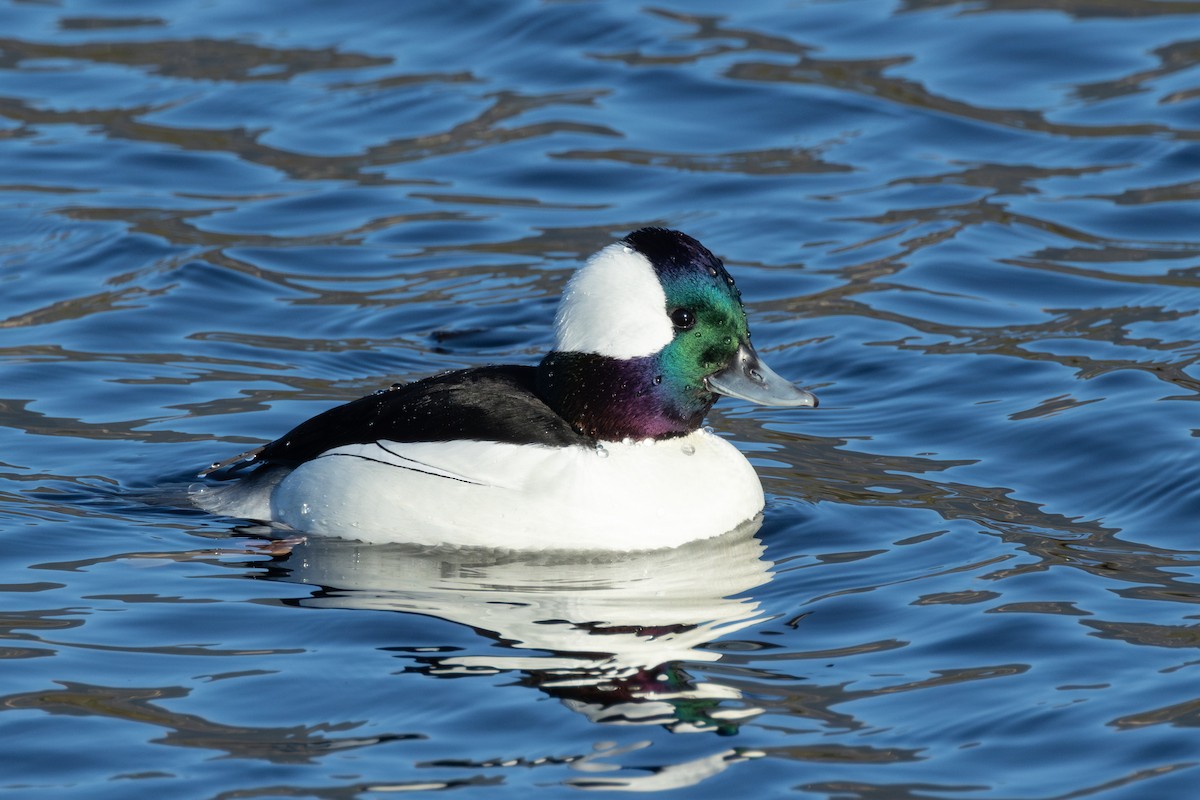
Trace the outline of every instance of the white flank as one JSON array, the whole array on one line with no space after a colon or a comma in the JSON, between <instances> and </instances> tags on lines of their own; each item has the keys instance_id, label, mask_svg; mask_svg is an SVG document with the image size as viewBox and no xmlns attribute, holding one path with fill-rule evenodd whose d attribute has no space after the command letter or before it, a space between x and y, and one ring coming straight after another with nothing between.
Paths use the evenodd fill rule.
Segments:
<instances>
[{"instance_id":1,"label":"white flank","mask_svg":"<svg viewBox=\"0 0 1200 800\"><path fill-rule=\"evenodd\" d=\"M674 330L666 311L665 295L652 266L646 257L627 245L616 243L604 248L591 257L570 279L556 316L556 351L592 353L622 359L652 355L671 342Z\"/></svg>"},{"instance_id":2,"label":"white flank","mask_svg":"<svg viewBox=\"0 0 1200 800\"><path fill-rule=\"evenodd\" d=\"M270 518L299 530L373 542L402 542L529 549L642 550L669 547L722 534L755 516L763 508L763 494L757 475L743 456L725 440L701 430L685 437L646 444L604 443L603 449L538 447L468 441L400 444L388 442L341 447L296 468L270 494Z\"/></svg>"}]
</instances>

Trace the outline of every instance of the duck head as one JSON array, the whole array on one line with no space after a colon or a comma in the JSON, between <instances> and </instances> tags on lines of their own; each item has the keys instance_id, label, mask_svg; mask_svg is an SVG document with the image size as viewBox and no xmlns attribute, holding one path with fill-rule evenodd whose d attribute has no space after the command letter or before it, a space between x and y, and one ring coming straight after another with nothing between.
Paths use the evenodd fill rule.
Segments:
<instances>
[{"instance_id":1,"label":"duck head","mask_svg":"<svg viewBox=\"0 0 1200 800\"><path fill-rule=\"evenodd\" d=\"M539 366L539 391L548 404L581 433L602 440L661 438L684 435L697 429L720 394L770 406L816 407L816 396L791 384L765 365L752 346L741 295L721 261L695 239L678 231L644 227L596 253L569 281L556 317L556 344Z\"/></svg>"}]
</instances>

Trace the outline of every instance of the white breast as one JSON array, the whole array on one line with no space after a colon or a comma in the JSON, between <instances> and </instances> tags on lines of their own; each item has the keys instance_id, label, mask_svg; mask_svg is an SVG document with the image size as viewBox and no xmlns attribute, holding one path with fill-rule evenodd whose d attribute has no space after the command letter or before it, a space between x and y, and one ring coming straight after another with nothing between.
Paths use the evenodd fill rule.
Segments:
<instances>
[{"instance_id":1,"label":"white breast","mask_svg":"<svg viewBox=\"0 0 1200 800\"><path fill-rule=\"evenodd\" d=\"M541 447L467 441L446 443L380 443L342 447L294 469L270 494L270 517L299 530L373 542L402 542L541 549L640 550L668 547L721 534L756 515L763 508L763 494L757 475L743 456L725 440L701 430L684 437L647 444L605 443L602 449Z\"/></svg>"}]
</instances>

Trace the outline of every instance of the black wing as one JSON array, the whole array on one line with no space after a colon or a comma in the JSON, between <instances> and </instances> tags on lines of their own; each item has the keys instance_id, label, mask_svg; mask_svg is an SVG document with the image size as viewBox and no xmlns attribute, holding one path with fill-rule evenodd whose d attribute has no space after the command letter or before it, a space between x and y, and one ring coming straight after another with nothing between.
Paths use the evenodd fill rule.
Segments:
<instances>
[{"instance_id":1,"label":"black wing","mask_svg":"<svg viewBox=\"0 0 1200 800\"><path fill-rule=\"evenodd\" d=\"M595 444L591 439L578 433L539 398L535 390L536 370L533 366L500 365L473 368L445 373L378 392L330 409L304 422L279 439L210 468L204 474L237 472L247 467L264 464L294 467L339 446L385 440L405 442L472 440L560 447Z\"/></svg>"}]
</instances>

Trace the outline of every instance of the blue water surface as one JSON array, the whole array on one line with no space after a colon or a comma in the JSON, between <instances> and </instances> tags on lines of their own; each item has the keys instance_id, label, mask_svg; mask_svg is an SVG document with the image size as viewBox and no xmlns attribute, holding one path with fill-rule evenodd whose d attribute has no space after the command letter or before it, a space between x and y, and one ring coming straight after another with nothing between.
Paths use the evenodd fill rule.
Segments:
<instances>
[{"instance_id":1,"label":"blue water surface","mask_svg":"<svg viewBox=\"0 0 1200 800\"><path fill-rule=\"evenodd\" d=\"M1150 0L655 2L317 2L0 0L0 792L7 798L376 798L401 793L516 798L662 792L684 798L1186 800L1200 780L1200 412L1200 3ZM757 346L774 368L820 394L820 409L765 409L723 399L708 422L751 456L769 494L763 524L671 551L601 557L368 546L334 539L296 539L189 508L185 494L199 469L280 434L310 415L398 380L485 362L535 363L551 343L554 306L571 271L591 252L648 223L685 229L726 260L746 299Z\"/></svg>"}]
</instances>

